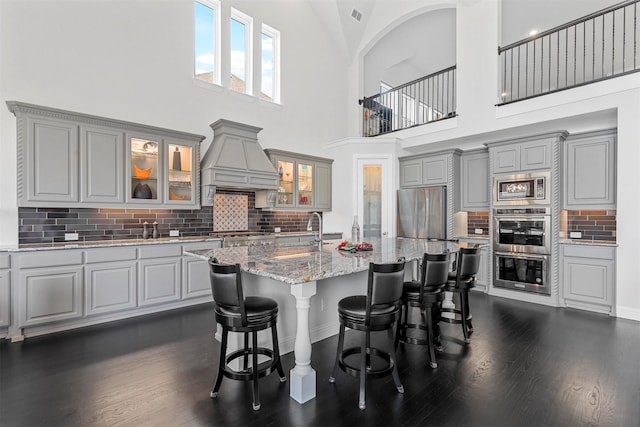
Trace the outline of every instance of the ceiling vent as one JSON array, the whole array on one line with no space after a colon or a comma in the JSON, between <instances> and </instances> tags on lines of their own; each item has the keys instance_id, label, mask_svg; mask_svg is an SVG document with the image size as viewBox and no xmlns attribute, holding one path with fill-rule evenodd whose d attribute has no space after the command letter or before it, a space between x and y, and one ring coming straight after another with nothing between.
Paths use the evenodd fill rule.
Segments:
<instances>
[{"instance_id":1,"label":"ceiling vent","mask_svg":"<svg viewBox=\"0 0 640 427\"><path fill-rule=\"evenodd\" d=\"M358 22L360 22L362 18L362 12L354 8L353 8L350 16Z\"/></svg>"}]
</instances>

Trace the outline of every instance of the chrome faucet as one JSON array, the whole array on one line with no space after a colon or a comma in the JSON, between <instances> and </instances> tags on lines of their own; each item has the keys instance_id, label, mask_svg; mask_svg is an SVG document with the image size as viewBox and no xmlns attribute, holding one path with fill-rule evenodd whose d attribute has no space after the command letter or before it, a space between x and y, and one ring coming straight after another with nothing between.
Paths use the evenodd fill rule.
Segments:
<instances>
[{"instance_id":1,"label":"chrome faucet","mask_svg":"<svg viewBox=\"0 0 640 427\"><path fill-rule=\"evenodd\" d=\"M307 225L307 231L311 231L312 229L312 221L315 215L316 217L317 215L319 227L318 230L318 235L314 242L318 243L319 247L322 248L322 233L323 235L322 226L322 216L317 212L312 212L309 218Z\"/></svg>"}]
</instances>

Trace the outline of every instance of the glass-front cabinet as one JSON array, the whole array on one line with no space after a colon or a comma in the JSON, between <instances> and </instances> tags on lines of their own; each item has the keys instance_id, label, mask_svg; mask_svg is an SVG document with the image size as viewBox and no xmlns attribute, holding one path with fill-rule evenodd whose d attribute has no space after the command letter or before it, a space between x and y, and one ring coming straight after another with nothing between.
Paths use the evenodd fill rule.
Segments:
<instances>
[{"instance_id":1,"label":"glass-front cabinet","mask_svg":"<svg viewBox=\"0 0 640 427\"><path fill-rule=\"evenodd\" d=\"M168 143L168 193L165 198L170 202L174 203L192 203L194 196L193 173L193 162L192 147L175 143Z\"/></svg>"},{"instance_id":2,"label":"glass-front cabinet","mask_svg":"<svg viewBox=\"0 0 640 427\"><path fill-rule=\"evenodd\" d=\"M313 206L313 164L298 163L298 192L297 205L310 207Z\"/></svg>"},{"instance_id":3,"label":"glass-front cabinet","mask_svg":"<svg viewBox=\"0 0 640 427\"><path fill-rule=\"evenodd\" d=\"M159 168L159 142L155 140L131 137L130 142L130 198L134 201L158 202L161 188L159 184L160 173Z\"/></svg>"},{"instance_id":4,"label":"glass-front cabinet","mask_svg":"<svg viewBox=\"0 0 640 427\"><path fill-rule=\"evenodd\" d=\"M16 116L18 129L18 207L78 208L167 207L174 209L194 209L200 207L200 144L204 136L190 133L18 102L10 101L6 104Z\"/></svg>"},{"instance_id":5,"label":"glass-front cabinet","mask_svg":"<svg viewBox=\"0 0 640 427\"><path fill-rule=\"evenodd\" d=\"M317 211L331 211L331 167L333 160L329 159L273 149L264 150L273 163L279 176L278 187L273 197L269 194L271 190L259 191L256 195L256 207L270 209Z\"/></svg>"},{"instance_id":6,"label":"glass-front cabinet","mask_svg":"<svg viewBox=\"0 0 640 427\"><path fill-rule=\"evenodd\" d=\"M194 170L196 147L176 140L146 135L128 135L128 167L129 175L128 202L132 204L155 205L193 205L199 203L195 192L197 188Z\"/></svg>"}]
</instances>

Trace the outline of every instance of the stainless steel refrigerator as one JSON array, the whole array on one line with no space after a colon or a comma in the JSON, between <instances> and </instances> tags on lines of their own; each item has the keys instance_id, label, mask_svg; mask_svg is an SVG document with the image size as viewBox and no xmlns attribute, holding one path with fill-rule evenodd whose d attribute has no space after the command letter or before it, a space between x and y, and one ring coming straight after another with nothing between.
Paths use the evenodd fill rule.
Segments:
<instances>
[{"instance_id":1,"label":"stainless steel refrigerator","mask_svg":"<svg viewBox=\"0 0 640 427\"><path fill-rule=\"evenodd\" d=\"M424 187L398 190L397 197L397 237L440 239L446 239L446 187Z\"/></svg>"}]
</instances>

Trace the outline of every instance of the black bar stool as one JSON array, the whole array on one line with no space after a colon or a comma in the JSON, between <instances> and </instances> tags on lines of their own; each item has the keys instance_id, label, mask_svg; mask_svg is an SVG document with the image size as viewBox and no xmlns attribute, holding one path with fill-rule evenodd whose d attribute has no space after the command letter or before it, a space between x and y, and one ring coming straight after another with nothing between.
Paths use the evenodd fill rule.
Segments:
<instances>
[{"instance_id":1,"label":"black bar stool","mask_svg":"<svg viewBox=\"0 0 640 427\"><path fill-rule=\"evenodd\" d=\"M210 270L210 278L215 308L215 318L222 328L222 337L219 366L215 384L210 394L210 398L215 398L221 385L223 377L244 381L252 381L253 409L258 411L260 407L258 379L267 376L276 368L283 383L287 380L281 365L276 326L278 310L277 302L271 298L256 296L243 297L242 278L240 264L221 264L213 257L209 260ZM228 336L229 331L244 333L244 348L226 355L227 350ZM257 346L257 332L271 328L273 350ZM228 363L243 356L243 371L237 371L231 368ZM258 355L266 356L268 360L258 364ZM249 334L252 334L252 347L248 345ZM252 357L251 367L248 366L248 356Z\"/></svg>"},{"instance_id":2,"label":"black bar stool","mask_svg":"<svg viewBox=\"0 0 640 427\"><path fill-rule=\"evenodd\" d=\"M399 341L410 344L419 345L427 345L429 352L429 361L431 368L436 368L437 364L435 356L435 350L442 351L442 347L439 340L439 331L438 322L440 318L440 307L445 295L443 289L448 279L450 253L436 254L429 254L425 253L422 258L420 280L415 280L404 282L403 287L402 305L403 311L402 321L399 325L399 330L396 336L396 347ZM408 308L420 308L422 324L408 323ZM418 330L426 332L426 339L422 333L418 337L410 335L408 330Z\"/></svg>"},{"instance_id":3,"label":"black bar stool","mask_svg":"<svg viewBox=\"0 0 640 427\"><path fill-rule=\"evenodd\" d=\"M470 343L469 336L473 329L471 322L472 318L469 305L468 292L475 287L476 279L480 263L480 249L476 247L472 248L463 248L459 249L456 263L456 270L449 273L449 278L445 286L444 290L459 295L459 304L460 308L441 308L441 313L455 313L453 318L441 316L440 320L448 323L461 324L465 343Z\"/></svg>"},{"instance_id":4,"label":"black bar stool","mask_svg":"<svg viewBox=\"0 0 640 427\"><path fill-rule=\"evenodd\" d=\"M397 390L400 394L404 392L397 370L394 341L394 332L400 317L403 278L404 274L404 259L395 263L377 264L369 263L367 295L348 296L340 300L338 306L340 325L339 339L334 368L329 381L334 384L338 367L346 373L360 378L359 409L366 409L366 377L377 378L391 373ZM371 347L370 338L370 332L388 330L389 352L384 352L382 349ZM360 347L343 348L346 327L358 331L363 332ZM355 354L360 354L358 366L351 365L346 359ZM373 368L370 360L374 357L383 360L382 366Z\"/></svg>"}]
</instances>

